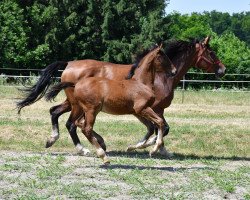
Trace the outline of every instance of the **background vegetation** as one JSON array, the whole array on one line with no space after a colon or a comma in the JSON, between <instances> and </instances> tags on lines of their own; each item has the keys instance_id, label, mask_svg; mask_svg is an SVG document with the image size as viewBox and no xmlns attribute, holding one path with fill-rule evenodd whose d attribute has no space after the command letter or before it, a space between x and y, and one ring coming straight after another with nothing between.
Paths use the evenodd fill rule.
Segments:
<instances>
[{"instance_id":1,"label":"background vegetation","mask_svg":"<svg viewBox=\"0 0 250 200\"><path fill-rule=\"evenodd\" d=\"M183 39L191 37L202 38L209 34L213 35L212 46L216 51L219 57L227 67L227 73L245 73L250 74L250 12L230 14L213 11L212 12L196 13L189 15L182 15L179 13L166 13L168 1L160 0L146 0L136 1L118 0L114 1L108 0L77 0L73 2L66 0L11 0L7 1L0 1L0 68L35 68L39 69L43 68L48 64L57 60L63 60L84 59L89 58L121 63L132 63L132 55L137 51L150 45L155 42L164 41L174 38ZM8 74L17 72L11 70Z\"/></svg>"}]
</instances>

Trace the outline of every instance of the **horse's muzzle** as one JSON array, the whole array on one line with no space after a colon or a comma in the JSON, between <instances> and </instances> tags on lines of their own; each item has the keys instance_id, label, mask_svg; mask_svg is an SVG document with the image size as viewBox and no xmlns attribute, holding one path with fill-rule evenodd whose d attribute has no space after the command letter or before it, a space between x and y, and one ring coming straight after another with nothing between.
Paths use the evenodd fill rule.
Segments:
<instances>
[{"instance_id":1,"label":"horse's muzzle","mask_svg":"<svg viewBox=\"0 0 250 200\"><path fill-rule=\"evenodd\" d=\"M224 76L226 72L226 67L223 65L219 65L219 67L216 73L216 75L220 78Z\"/></svg>"},{"instance_id":2,"label":"horse's muzzle","mask_svg":"<svg viewBox=\"0 0 250 200\"><path fill-rule=\"evenodd\" d=\"M171 76L175 76L177 72L176 68L175 70L174 68L171 72Z\"/></svg>"}]
</instances>

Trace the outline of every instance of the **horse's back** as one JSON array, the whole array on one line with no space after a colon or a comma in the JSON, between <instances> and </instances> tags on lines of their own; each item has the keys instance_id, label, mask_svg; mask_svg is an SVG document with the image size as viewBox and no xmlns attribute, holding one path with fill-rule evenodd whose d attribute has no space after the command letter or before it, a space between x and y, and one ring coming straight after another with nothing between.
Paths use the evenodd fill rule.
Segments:
<instances>
[{"instance_id":1,"label":"horse's back","mask_svg":"<svg viewBox=\"0 0 250 200\"><path fill-rule=\"evenodd\" d=\"M85 60L80 60L70 61L65 69L62 74L61 78L62 82L71 82L75 83L79 81L79 80L83 78L94 77L102 77L110 79L122 80L125 79L132 65L124 65L101 61L95 60L87 59Z\"/></svg>"}]
</instances>

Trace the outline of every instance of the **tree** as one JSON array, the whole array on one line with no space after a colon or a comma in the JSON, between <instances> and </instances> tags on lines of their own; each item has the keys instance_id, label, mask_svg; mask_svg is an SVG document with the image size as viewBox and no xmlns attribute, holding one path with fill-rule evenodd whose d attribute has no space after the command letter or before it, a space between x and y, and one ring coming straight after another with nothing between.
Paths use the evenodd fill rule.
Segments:
<instances>
[{"instance_id":1,"label":"tree","mask_svg":"<svg viewBox=\"0 0 250 200\"><path fill-rule=\"evenodd\" d=\"M29 33L31 30L25 17L24 10L14 1L2 1L0 4L0 28L1 26L0 33L0 65L4 67L28 68L32 65L34 68L34 62L39 68L40 61L44 59L50 52L49 46L47 44L29 45Z\"/></svg>"},{"instance_id":2,"label":"tree","mask_svg":"<svg viewBox=\"0 0 250 200\"><path fill-rule=\"evenodd\" d=\"M190 15L184 14L186 15L181 15L180 13L176 12L175 13L168 15L167 18L169 18L170 24L169 28L170 36L174 38L182 39L193 38L203 38L212 32L212 31L207 21L206 17L202 16L202 15L197 13L193 13Z\"/></svg>"},{"instance_id":3,"label":"tree","mask_svg":"<svg viewBox=\"0 0 250 200\"><path fill-rule=\"evenodd\" d=\"M225 65L227 68L227 73L235 73L246 74L250 74L250 70L249 66L250 62L250 50L246 43L242 41L238 38L231 32L226 32L221 35L222 36L213 35L213 39L211 40L211 44L212 48L216 50L218 56Z\"/></svg>"},{"instance_id":4,"label":"tree","mask_svg":"<svg viewBox=\"0 0 250 200\"><path fill-rule=\"evenodd\" d=\"M105 0L103 4L102 14L103 18L102 31L102 35L103 43L106 48L103 58L105 60L122 63L126 63L131 62L131 52L135 52L142 48L146 48L158 41L163 40L165 32L162 28L164 25L162 18L164 14L165 2L162 0L151 0L135 1L121 0L114 2L115 1Z\"/></svg>"}]
</instances>

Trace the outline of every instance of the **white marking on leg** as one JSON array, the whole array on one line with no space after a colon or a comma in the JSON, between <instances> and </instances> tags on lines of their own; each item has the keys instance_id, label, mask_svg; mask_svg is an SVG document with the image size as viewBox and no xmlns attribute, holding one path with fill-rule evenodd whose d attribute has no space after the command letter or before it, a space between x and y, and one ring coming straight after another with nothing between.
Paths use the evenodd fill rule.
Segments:
<instances>
[{"instance_id":1,"label":"white marking on leg","mask_svg":"<svg viewBox=\"0 0 250 200\"><path fill-rule=\"evenodd\" d=\"M160 146L163 142L162 139L162 130L158 129L157 140L156 141L156 145L160 147Z\"/></svg>"},{"instance_id":2,"label":"white marking on leg","mask_svg":"<svg viewBox=\"0 0 250 200\"><path fill-rule=\"evenodd\" d=\"M106 154L105 155L105 151L101 148L99 148L96 150L98 157L99 157L103 158Z\"/></svg>"},{"instance_id":3,"label":"white marking on leg","mask_svg":"<svg viewBox=\"0 0 250 200\"><path fill-rule=\"evenodd\" d=\"M146 142L146 140L143 141L139 142L138 142L135 147L140 149L142 146L143 148L143 146Z\"/></svg>"},{"instance_id":4,"label":"white marking on leg","mask_svg":"<svg viewBox=\"0 0 250 200\"><path fill-rule=\"evenodd\" d=\"M88 150L88 149L83 147L79 142L76 146L76 147L78 154L83 155L85 156L90 154L90 150Z\"/></svg>"},{"instance_id":5,"label":"white marking on leg","mask_svg":"<svg viewBox=\"0 0 250 200\"><path fill-rule=\"evenodd\" d=\"M59 131L57 127L57 125L53 125L52 129L51 140L55 141L54 142L59 139Z\"/></svg>"},{"instance_id":6,"label":"white marking on leg","mask_svg":"<svg viewBox=\"0 0 250 200\"><path fill-rule=\"evenodd\" d=\"M130 151L132 151L136 149L140 149L145 147L143 146L146 142L146 140L143 141L139 142L135 145L130 145L127 149L128 153Z\"/></svg>"},{"instance_id":7,"label":"white marking on leg","mask_svg":"<svg viewBox=\"0 0 250 200\"><path fill-rule=\"evenodd\" d=\"M163 143L162 138L162 130L158 130L157 139L153 148L150 152L150 156L158 151L158 150Z\"/></svg>"},{"instance_id":8,"label":"white marking on leg","mask_svg":"<svg viewBox=\"0 0 250 200\"><path fill-rule=\"evenodd\" d=\"M146 147L154 145L156 141L157 136L154 136L152 137L147 141L145 145Z\"/></svg>"},{"instance_id":9,"label":"white marking on leg","mask_svg":"<svg viewBox=\"0 0 250 200\"><path fill-rule=\"evenodd\" d=\"M132 145L127 148L127 151L131 151L137 149L143 149L148 147L154 144L155 144L156 138L156 136L151 137L150 139L146 140L143 141L136 144L137 145Z\"/></svg>"},{"instance_id":10,"label":"white marking on leg","mask_svg":"<svg viewBox=\"0 0 250 200\"><path fill-rule=\"evenodd\" d=\"M96 151L99 158L100 157L102 159L103 159L104 164L110 164L110 161L104 150L102 148L98 148Z\"/></svg>"}]
</instances>

